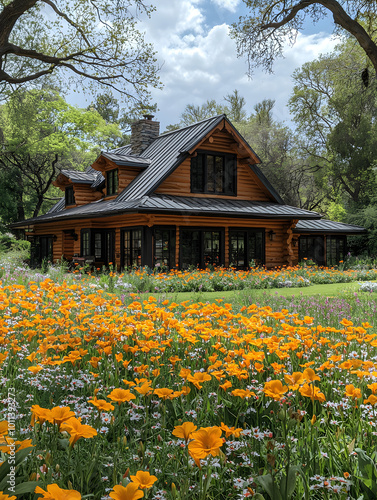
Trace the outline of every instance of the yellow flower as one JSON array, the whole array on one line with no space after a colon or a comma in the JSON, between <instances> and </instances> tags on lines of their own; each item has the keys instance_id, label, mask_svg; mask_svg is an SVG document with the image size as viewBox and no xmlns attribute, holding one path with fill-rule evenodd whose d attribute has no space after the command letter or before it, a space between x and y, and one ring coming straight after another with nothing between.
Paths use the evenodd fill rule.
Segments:
<instances>
[{"instance_id":1,"label":"yellow flower","mask_svg":"<svg viewBox=\"0 0 377 500\"><path fill-rule=\"evenodd\" d=\"M46 500L81 500L81 495L78 491L74 490L66 490L62 489L56 484L47 485L47 491L43 490L39 485L35 490L34 489L35 493L42 494L42 498Z\"/></svg>"},{"instance_id":2,"label":"yellow flower","mask_svg":"<svg viewBox=\"0 0 377 500\"><path fill-rule=\"evenodd\" d=\"M147 471L138 471L135 476L130 476L131 480L139 487L142 489L148 489L152 487L153 485L158 479L156 476L152 475Z\"/></svg>"},{"instance_id":3,"label":"yellow flower","mask_svg":"<svg viewBox=\"0 0 377 500\"><path fill-rule=\"evenodd\" d=\"M166 388L162 388L160 389L156 389L152 392L155 394L160 398L164 400L168 399L169 397L170 399L174 392L172 389Z\"/></svg>"},{"instance_id":4,"label":"yellow flower","mask_svg":"<svg viewBox=\"0 0 377 500\"><path fill-rule=\"evenodd\" d=\"M0 500L17 500L17 497L15 496L10 496L2 492L0 492Z\"/></svg>"},{"instance_id":5,"label":"yellow flower","mask_svg":"<svg viewBox=\"0 0 377 500\"><path fill-rule=\"evenodd\" d=\"M5 420L4 420L0 422L0 436L2 436L8 434L8 429L9 425L7 421Z\"/></svg>"},{"instance_id":6,"label":"yellow flower","mask_svg":"<svg viewBox=\"0 0 377 500\"><path fill-rule=\"evenodd\" d=\"M119 485L114 486L112 491L109 495L112 499L117 500L137 500L143 497L144 493L138 489L138 485L134 483L129 483L126 487Z\"/></svg>"},{"instance_id":7,"label":"yellow flower","mask_svg":"<svg viewBox=\"0 0 377 500\"><path fill-rule=\"evenodd\" d=\"M197 428L198 427L191 422L185 422L181 425L177 426L176 425L172 433L176 437L184 439L187 443L190 438L191 435Z\"/></svg>"},{"instance_id":8,"label":"yellow flower","mask_svg":"<svg viewBox=\"0 0 377 500\"><path fill-rule=\"evenodd\" d=\"M88 402L92 404L97 408L99 412L103 411L108 412L106 411L114 410L115 408L113 405L105 400L101 399L97 399L96 395L93 400L88 400Z\"/></svg>"},{"instance_id":9,"label":"yellow flower","mask_svg":"<svg viewBox=\"0 0 377 500\"><path fill-rule=\"evenodd\" d=\"M195 432L193 432L191 436L193 440L189 443L188 447L190 454L198 464L199 460L204 458L209 455L216 456L220 454L220 448L223 444L223 440L221 438L222 431L220 427L208 427L206 428L202 428Z\"/></svg>"},{"instance_id":10,"label":"yellow flower","mask_svg":"<svg viewBox=\"0 0 377 500\"><path fill-rule=\"evenodd\" d=\"M280 400L284 393L288 391L288 387L287 386L283 386L282 382L279 380L272 380L270 381L265 383L263 390L267 397L270 397L276 400Z\"/></svg>"},{"instance_id":11,"label":"yellow flower","mask_svg":"<svg viewBox=\"0 0 377 500\"><path fill-rule=\"evenodd\" d=\"M61 407L57 406L57 407L52 408L48 417L47 420L52 423L56 424L60 427L63 422L75 416L74 412L70 410L70 407Z\"/></svg>"},{"instance_id":12,"label":"yellow flower","mask_svg":"<svg viewBox=\"0 0 377 500\"><path fill-rule=\"evenodd\" d=\"M346 389L345 393L346 397L349 397L354 399L361 398L362 396L361 391L359 388L355 388L352 383L348 385L346 385Z\"/></svg>"},{"instance_id":13,"label":"yellow flower","mask_svg":"<svg viewBox=\"0 0 377 500\"><path fill-rule=\"evenodd\" d=\"M72 447L80 437L91 438L97 435L97 431L92 427L88 425L81 424L81 420L73 417L61 425L61 431L66 431L71 436L69 441Z\"/></svg>"},{"instance_id":14,"label":"yellow flower","mask_svg":"<svg viewBox=\"0 0 377 500\"><path fill-rule=\"evenodd\" d=\"M136 399L136 396L129 391L131 390L120 389L122 388L117 388L112 391L107 397L115 402L118 402L119 405L122 402L129 401L132 399Z\"/></svg>"}]
</instances>

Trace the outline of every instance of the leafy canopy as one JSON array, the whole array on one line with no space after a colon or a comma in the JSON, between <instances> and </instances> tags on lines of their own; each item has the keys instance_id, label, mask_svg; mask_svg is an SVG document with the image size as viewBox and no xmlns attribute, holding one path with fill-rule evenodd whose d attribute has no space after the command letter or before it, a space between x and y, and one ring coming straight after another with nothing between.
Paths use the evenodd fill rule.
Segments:
<instances>
[{"instance_id":1,"label":"leafy canopy","mask_svg":"<svg viewBox=\"0 0 377 500\"><path fill-rule=\"evenodd\" d=\"M231 33L237 42L238 55L247 55L250 73L255 66L261 66L270 72L276 57L282 56L284 48L287 43L294 44L298 33L303 27L305 21L309 18L315 23L329 14L334 18L334 31L338 34L350 34L363 50L377 73L377 46L374 41L377 11L377 2L373 0L297 0L290 2L283 0L242 0L250 10L250 16L240 17L239 21L233 25Z\"/></svg>"},{"instance_id":2,"label":"leafy canopy","mask_svg":"<svg viewBox=\"0 0 377 500\"><path fill-rule=\"evenodd\" d=\"M143 101L148 98L148 87L159 85L155 55L151 46L145 42L144 36L138 29L138 18L140 14L149 15L153 9L140 0L0 0L0 72L0 81L5 86L32 82L59 71L59 77L65 79L74 75L76 83L84 81L116 89L127 99Z\"/></svg>"}]
</instances>

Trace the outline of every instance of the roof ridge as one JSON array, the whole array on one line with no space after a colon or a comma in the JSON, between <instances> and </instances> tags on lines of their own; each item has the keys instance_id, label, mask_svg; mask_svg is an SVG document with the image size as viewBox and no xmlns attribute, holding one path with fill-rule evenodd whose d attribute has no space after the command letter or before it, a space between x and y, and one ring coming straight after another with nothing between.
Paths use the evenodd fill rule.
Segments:
<instances>
[{"instance_id":1,"label":"roof ridge","mask_svg":"<svg viewBox=\"0 0 377 500\"><path fill-rule=\"evenodd\" d=\"M171 134L179 132L184 130L201 124L207 121L213 120L217 118L226 118L226 114L222 114L216 115L191 124L171 131L165 132L159 135L158 138L163 137L165 137Z\"/></svg>"}]
</instances>

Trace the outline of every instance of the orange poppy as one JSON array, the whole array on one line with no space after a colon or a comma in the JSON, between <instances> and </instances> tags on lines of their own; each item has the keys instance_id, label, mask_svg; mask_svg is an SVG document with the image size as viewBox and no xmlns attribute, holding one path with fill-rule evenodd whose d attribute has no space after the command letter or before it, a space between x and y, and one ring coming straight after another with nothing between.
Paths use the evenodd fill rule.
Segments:
<instances>
[{"instance_id":1,"label":"orange poppy","mask_svg":"<svg viewBox=\"0 0 377 500\"><path fill-rule=\"evenodd\" d=\"M116 485L113 487L113 491L109 493L110 497L115 500L137 500L143 497L144 493L139 489L137 484L131 482L125 487L121 485Z\"/></svg>"},{"instance_id":2,"label":"orange poppy","mask_svg":"<svg viewBox=\"0 0 377 500\"><path fill-rule=\"evenodd\" d=\"M47 500L81 500L81 495L78 491L74 490L66 490L62 489L56 484L47 485L47 491L38 486L33 492L44 495L40 498Z\"/></svg>"},{"instance_id":3,"label":"orange poppy","mask_svg":"<svg viewBox=\"0 0 377 500\"><path fill-rule=\"evenodd\" d=\"M183 438L187 443L193 431L194 432L197 428L198 427L191 422L185 422L181 425L177 426L175 426L173 431L172 432L173 435L179 438Z\"/></svg>"},{"instance_id":4,"label":"orange poppy","mask_svg":"<svg viewBox=\"0 0 377 500\"><path fill-rule=\"evenodd\" d=\"M158 479L156 476L152 475L147 471L137 471L136 475L134 476L131 475L130 477L133 483L135 483L139 488L144 489L148 489L152 487L153 485Z\"/></svg>"}]
</instances>

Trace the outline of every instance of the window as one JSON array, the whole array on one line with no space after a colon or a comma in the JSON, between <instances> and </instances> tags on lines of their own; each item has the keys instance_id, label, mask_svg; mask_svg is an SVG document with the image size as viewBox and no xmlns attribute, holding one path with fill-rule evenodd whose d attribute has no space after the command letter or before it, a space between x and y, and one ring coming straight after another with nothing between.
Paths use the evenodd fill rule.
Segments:
<instances>
[{"instance_id":1,"label":"window","mask_svg":"<svg viewBox=\"0 0 377 500\"><path fill-rule=\"evenodd\" d=\"M228 154L198 153L199 154L191 159L191 193L221 194L230 195L236 195L236 155Z\"/></svg>"},{"instance_id":2,"label":"window","mask_svg":"<svg viewBox=\"0 0 377 500\"><path fill-rule=\"evenodd\" d=\"M123 233L122 244L123 242L123 262L125 267L140 267L141 263L142 239L142 231L141 227L136 229L124 230Z\"/></svg>"},{"instance_id":3,"label":"window","mask_svg":"<svg viewBox=\"0 0 377 500\"><path fill-rule=\"evenodd\" d=\"M191 266L204 268L210 265L219 266L224 264L224 230L214 230L190 229L182 228L180 231L180 266L182 269L186 269Z\"/></svg>"},{"instance_id":4,"label":"window","mask_svg":"<svg viewBox=\"0 0 377 500\"><path fill-rule=\"evenodd\" d=\"M115 233L113 230L99 229L83 229L81 232L81 253L82 257L94 256L95 260L101 264L108 265L111 261L113 264L114 260Z\"/></svg>"},{"instance_id":5,"label":"window","mask_svg":"<svg viewBox=\"0 0 377 500\"><path fill-rule=\"evenodd\" d=\"M67 206L75 204L75 199L73 186L69 186L65 188L65 206Z\"/></svg>"},{"instance_id":6,"label":"window","mask_svg":"<svg viewBox=\"0 0 377 500\"><path fill-rule=\"evenodd\" d=\"M90 231L88 230L82 230L81 235L81 255L84 257L91 255L90 250Z\"/></svg>"},{"instance_id":7,"label":"window","mask_svg":"<svg viewBox=\"0 0 377 500\"><path fill-rule=\"evenodd\" d=\"M118 190L118 169L114 169L107 172L107 195L112 195L117 194Z\"/></svg>"},{"instance_id":8,"label":"window","mask_svg":"<svg viewBox=\"0 0 377 500\"><path fill-rule=\"evenodd\" d=\"M326 236L326 265L331 266L338 265L340 260L344 260L346 253L346 236Z\"/></svg>"},{"instance_id":9,"label":"window","mask_svg":"<svg viewBox=\"0 0 377 500\"><path fill-rule=\"evenodd\" d=\"M175 229L165 228L154 228L154 258L153 263L155 268L162 268L164 267L170 269L175 266Z\"/></svg>"},{"instance_id":10,"label":"window","mask_svg":"<svg viewBox=\"0 0 377 500\"><path fill-rule=\"evenodd\" d=\"M53 258L53 236L47 235L49 236L43 236L35 237L32 243L31 250L31 264L33 267L41 264L44 259L52 262Z\"/></svg>"},{"instance_id":11,"label":"window","mask_svg":"<svg viewBox=\"0 0 377 500\"><path fill-rule=\"evenodd\" d=\"M324 236L299 236L299 262L307 260L311 260L320 266L325 265Z\"/></svg>"},{"instance_id":12,"label":"window","mask_svg":"<svg viewBox=\"0 0 377 500\"><path fill-rule=\"evenodd\" d=\"M262 265L264 262L264 230L231 230L229 233L229 238L230 266L237 268L248 268L251 264Z\"/></svg>"}]
</instances>

